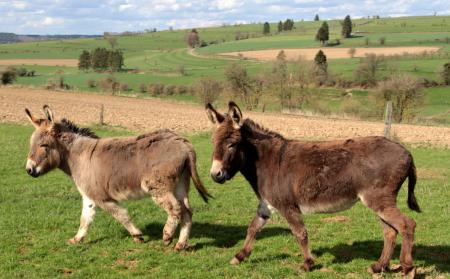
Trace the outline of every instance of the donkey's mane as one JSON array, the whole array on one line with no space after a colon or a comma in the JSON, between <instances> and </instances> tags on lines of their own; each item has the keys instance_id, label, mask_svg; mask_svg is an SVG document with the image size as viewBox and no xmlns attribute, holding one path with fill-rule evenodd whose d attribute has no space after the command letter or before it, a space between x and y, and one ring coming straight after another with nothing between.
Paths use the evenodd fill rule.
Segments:
<instances>
[{"instance_id":1,"label":"donkey's mane","mask_svg":"<svg viewBox=\"0 0 450 279\"><path fill-rule=\"evenodd\" d=\"M68 130L78 135L84 136L97 139L99 138L97 135L88 128L81 128L71 121L65 118L63 118L60 123L61 125L62 126Z\"/></svg>"},{"instance_id":2,"label":"donkey's mane","mask_svg":"<svg viewBox=\"0 0 450 279\"><path fill-rule=\"evenodd\" d=\"M251 132L260 136L265 137L270 137L285 140L285 138L280 134L276 132L272 131L268 129L248 118L244 120L243 127L245 127Z\"/></svg>"}]
</instances>

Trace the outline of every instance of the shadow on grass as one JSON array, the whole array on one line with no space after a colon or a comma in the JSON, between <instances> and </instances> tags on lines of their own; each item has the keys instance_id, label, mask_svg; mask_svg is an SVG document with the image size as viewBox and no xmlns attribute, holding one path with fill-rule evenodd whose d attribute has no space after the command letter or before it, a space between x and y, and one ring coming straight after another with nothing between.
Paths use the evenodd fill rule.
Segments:
<instances>
[{"instance_id":1,"label":"shadow on grass","mask_svg":"<svg viewBox=\"0 0 450 279\"><path fill-rule=\"evenodd\" d=\"M192 249L198 250L206 246L210 246L227 248L235 246L240 241L245 239L247 230L247 226L229 225L202 223L194 222L192 228L190 235L190 239L194 240L197 244ZM149 223L143 230L143 234L149 236L151 240L161 239L162 237L163 224L159 223ZM265 228L258 234L257 239L262 239L267 237L271 237L283 234L291 234L290 230L288 229L276 227L271 227L269 228ZM212 241L200 242L195 240L197 238L208 238ZM174 236L176 238L179 236L177 231Z\"/></svg>"},{"instance_id":2,"label":"shadow on grass","mask_svg":"<svg viewBox=\"0 0 450 279\"><path fill-rule=\"evenodd\" d=\"M383 246L383 241L357 241L350 245L346 244L339 244L333 247L322 247L313 250L313 253L320 256L326 253L330 253L335 257L332 263L347 263L355 259L363 259L375 261L379 259ZM426 266L434 265L439 272L450 272L450 246L444 245L429 246L418 244L414 246L414 252L413 257L415 261L423 261ZM399 257L401 245L396 245L395 251L392 258L394 259Z\"/></svg>"}]
</instances>

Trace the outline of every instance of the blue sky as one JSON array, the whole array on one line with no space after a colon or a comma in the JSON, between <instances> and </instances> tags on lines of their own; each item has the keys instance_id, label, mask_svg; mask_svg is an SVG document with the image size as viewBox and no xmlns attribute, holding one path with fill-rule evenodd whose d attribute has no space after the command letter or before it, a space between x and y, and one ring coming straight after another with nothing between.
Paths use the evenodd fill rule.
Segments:
<instances>
[{"instance_id":1,"label":"blue sky","mask_svg":"<svg viewBox=\"0 0 450 279\"><path fill-rule=\"evenodd\" d=\"M155 28L159 30L170 27L181 28L216 26L224 24L275 21L283 20L287 18L311 20L316 13L323 19L342 18L349 13L353 18L378 14L382 16L431 15L435 12L439 15L450 15L450 4L449 0L426 1L422 0L399 1L389 0L356 0L352 1L332 0L251 0L247 1L239 0L139 0L52 0L20 1L0 0L0 32L12 32L20 34L101 34L105 31L116 32L141 30Z\"/></svg>"}]
</instances>

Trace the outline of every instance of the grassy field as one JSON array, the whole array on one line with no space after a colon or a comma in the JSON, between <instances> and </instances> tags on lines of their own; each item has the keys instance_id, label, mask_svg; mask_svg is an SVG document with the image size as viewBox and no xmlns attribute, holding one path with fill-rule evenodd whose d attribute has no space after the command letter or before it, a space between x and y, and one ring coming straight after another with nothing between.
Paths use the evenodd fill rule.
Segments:
<instances>
[{"instance_id":1,"label":"grassy field","mask_svg":"<svg viewBox=\"0 0 450 279\"><path fill-rule=\"evenodd\" d=\"M193 247L190 251L178 253L163 245L161 240L162 228L166 218L165 213L149 200L134 201L125 203L137 226L144 230L145 244L134 244L124 229L112 217L100 210L89 232L85 243L73 246L66 245L66 240L72 237L78 228L81 200L72 182L59 170L34 180L25 173L25 164L32 127L7 124L0 124L0 222L1 234L0 269L2 278L53 278L57 277L88 278L126 278L130 277L171 278L337 278L345 277L372 278L366 271L367 266L378 258L383 245L381 229L376 218L371 211L358 204L350 210L333 215L313 215L305 217L313 253L316 257L317 268L308 274L300 271L302 259L298 247L285 222L279 215L275 215L258 237L251 257L239 266L232 266L227 263L240 248L245 237L246 228L256 209L257 201L251 189L242 177L238 176L224 185L213 184L208 174L211 150L210 135L206 134L188 136L193 143L198 154L198 166L201 177L208 189L215 197L209 204L204 204L193 189L190 196L194 214L194 223L190 241ZM450 246L448 225L450 190L449 150L422 148L411 150L415 158L419 177L416 189L416 195L424 212L418 215L406 209L406 186L401 189L398 204L402 210L417 221L415 252L415 262L422 277L429 276L443 278L450 276ZM128 135L133 133L118 129L93 127L100 136ZM347 222L324 222L323 218L337 215L349 217ZM394 255L393 264L398 264L399 244ZM397 278L398 274L386 273L382 277Z\"/></svg>"}]
</instances>

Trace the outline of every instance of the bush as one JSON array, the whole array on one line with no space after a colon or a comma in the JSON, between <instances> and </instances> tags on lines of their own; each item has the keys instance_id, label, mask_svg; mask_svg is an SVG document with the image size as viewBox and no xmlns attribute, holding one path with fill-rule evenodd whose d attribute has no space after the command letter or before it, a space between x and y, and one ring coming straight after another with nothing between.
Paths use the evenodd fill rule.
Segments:
<instances>
[{"instance_id":1,"label":"bush","mask_svg":"<svg viewBox=\"0 0 450 279\"><path fill-rule=\"evenodd\" d=\"M167 95L173 95L175 92L176 86L174 85L168 85L165 87L164 94Z\"/></svg>"},{"instance_id":2,"label":"bush","mask_svg":"<svg viewBox=\"0 0 450 279\"><path fill-rule=\"evenodd\" d=\"M164 94L165 88L164 84L150 84L148 88L148 92L153 96L156 96Z\"/></svg>"},{"instance_id":3,"label":"bush","mask_svg":"<svg viewBox=\"0 0 450 279\"><path fill-rule=\"evenodd\" d=\"M26 68L21 68L16 70L18 76L23 77L27 76L28 72L27 72Z\"/></svg>"},{"instance_id":4,"label":"bush","mask_svg":"<svg viewBox=\"0 0 450 279\"><path fill-rule=\"evenodd\" d=\"M370 40L367 36L364 41L366 46L368 46L370 42Z\"/></svg>"},{"instance_id":5,"label":"bush","mask_svg":"<svg viewBox=\"0 0 450 279\"><path fill-rule=\"evenodd\" d=\"M384 37L380 37L382 38L379 38L380 45L384 45L386 41L386 38Z\"/></svg>"},{"instance_id":6,"label":"bush","mask_svg":"<svg viewBox=\"0 0 450 279\"><path fill-rule=\"evenodd\" d=\"M102 90L111 92L114 95L119 90L120 84L114 77L110 76L104 78L99 81L99 84L102 89Z\"/></svg>"},{"instance_id":7,"label":"bush","mask_svg":"<svg viewBox=\"0 0 450 279\"><path fill-rule=\"evenodd\" d=\"M12 69L6 69L5 71L1 72L1 77L0 77L2 85L12 84L17 78L17 72Z\"/></svg>"},{"instance_id":8,"label":"bush","mask_svg":"<svg viewBox=\"0 0 450 279\"><path fill-rule=\"evenodd\" d=\"M179 94L186 94L189 90L190 89L186 86L184 85L180 85L176 87L176 93Z\"/></svg>"},{"instance_id":9,"label":"bush","mask_svg":"<svg viewBox=\"0 0 450 279\"><path fill-rule=\"evenodd\" d=\"M147 86L146 85L142 83L143 84L140 84L139 88L139 92L144 93L148 92L147 91Z\"/></svg>"},{"instance_id":10,"label":"bush","mask_svg":"<svg viewBox=\"0 0 450 279\"><path fill-rule=\"evenodd\" d=\"M120 85L120 90L123 91L129 91L131 90L128 84L124 83Z\"/></svg>"},{"instance_id":11,"label":"bush","mask_svg":"<svg viewBox=\"0 0 450 279\"><path fill-rule=\"evenodd\" d=\"M442 81L443 85L450 85L450 62L445 64L444 63L442 70L441 69L440 74Z\"/></svg>"},{"instance_id":12,"label":"bush","mask_svg":"<svg viewBox=\"0 0 450 279\"><path fill-rule=\"evenodd\" d=\"M89 88L93 88L97 87L97 82L94 80L91 79L87 81L87 85Z\"/></svg>"},{"instance_id":13,"label":"bush","mask_svg":"<svg viewBox=\"0 0 450 279\"><path fill-rule=\"evenodd\" d=\"M424 99L424 95L421 90L420 80L413 76L406 74L398 74L400 75L395 75L380 84L375 95L381 115L384 108L384 106L387 101L392 101L393 111L393 119L397 122L409 121L417 114L417 110L423 103Z\"/></svg>"}]
</instances>

